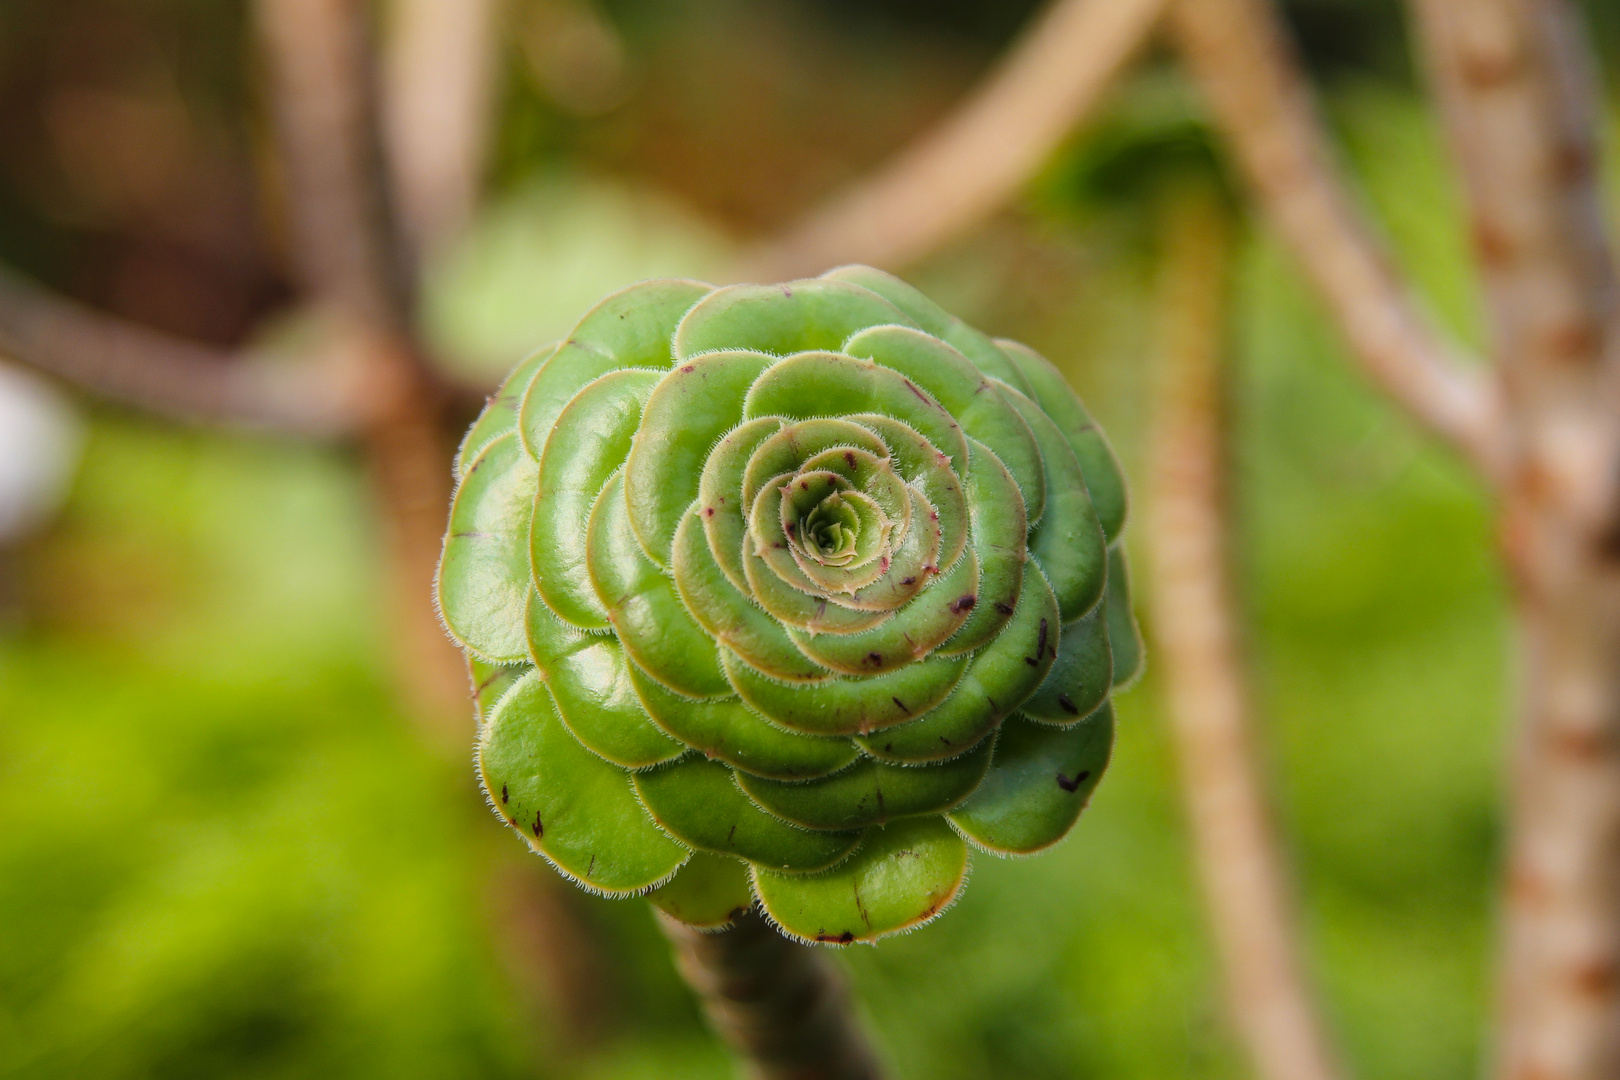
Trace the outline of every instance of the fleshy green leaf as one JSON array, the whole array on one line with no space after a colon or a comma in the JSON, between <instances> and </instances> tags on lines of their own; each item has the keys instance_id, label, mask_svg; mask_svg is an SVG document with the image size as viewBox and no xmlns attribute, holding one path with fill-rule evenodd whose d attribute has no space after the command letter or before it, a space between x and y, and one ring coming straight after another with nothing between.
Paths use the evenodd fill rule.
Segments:
<instances>
[{"instance_id":1,"label":"fleshy green leaf","mask_svg":"<svg viewBox=\"0 0 1620 1080\"><path fill-rule=\"evenodd\" d=\"M674 339L675 353L681 361L711 351L746 348L783 356L806 350L837 350L848 337L866 327L891 323L910 324L910 320L899 309L871 291L858 286L822 278L796 281L775 285L737 285L715 290L684 317Z\"/></svg>"},{"instance_id":2,"label":"fleshy green leaf","mask_svg":"<svg viewBox=\"0 0 1620 1080\"><path fill-rule=\"evenodd\" d=\"M546 666L545 677L562 721L586 748L614 763L627 768L640 768L672 760L687 749L652 722L633 688L622 646L614 637L593 636L580 648Z\"/></svg>"},{"instance_id":3,"label":"fleshy green leaf","mask_svg":"<svg viewBox=\"0 0 1620 1080\"><path fill-rule=\"evenodd\" d=\"M929 334L907 327L885 326L864 331L847 342L844 352L873 360L904 375L933 396L957 420L966 435L986 445L1014 476L1027 506L1038 518L1045 486L1041 456L1033 436L1008 399L1001 384L990 380L958 351Z\"/></svg>"},{"instance_id":4,"label":"fleshy green leaf","mask_svg":"<svg viewBox=\"0 0 1620 1080\"><path fill-rule=\"evenodd\" d=\"M741 857L776 870L811 871L832 865L850 852L859 840L859 832L810 831L790 824L762 810L736 787L730 767L691 755L669 765L634 775L635 786L650 815L668 832L694 848Z\"/></svg>"},{"instance_id":5,"label":"fleshy green leaf","mask_svg":"<svg viewBox=\"0 0 1620 1080\"><path fill-rule=\"evenodd\" d=\"M1112 708L1106 704L1083 721L1064 728L1049 727L1015 715L1001 725L989 773L971 796L947 816L975 844L996 852L1026 854L1048 847L1068 834L1098 784L1110 758L1114 733Z\"/></svg>"},{"instance_id":6,"label":"fleshy green leaf","mask_svg":"<svg viewBox=\"0 0 1620 1080\"><path fill-rule=\"evenodd\" d=\"M768 916L788 935L804 941L837 944L870 941L932 921L951 903L965 879L969 856L963 840L938 818L915 818L868 830L860 850L829 872L812 875L787 875L755 867L754 887Z\"/></svg>"},{"instance_id":7,"label":"fleshy green leaf","mask_svg":"<svg viewBox=\"0 0 1620 1080\"><path fill-rule=\"evenodd\" d=\"M946 759L980 743L1003 718L1022 705L1038 688L1051 669L1060 644L1060 626L1055 598L1040 569L1031 567L1011 621L989 645L979 651L949 697L919 719L888 730L860 736L856 741L871 755L885 761L911 763Z\"/></svg>"},{"instance_id":8,"label":"fleshy green leaf","mask_svg":"<svg viewBox=\"0 0 1620 1080\"><path fill-rule=\"evenodd\" d=\"M769 615L788 629L819 633L844 634L857 633L887 620L892 613L880 610L865 610L844 606L835 598L818 596L802 591L781 577L775 569L755 552L751 545L741 556L747 594ZM710 540L710 553L714 553L714 541Z\"/></svg>"},{"instance_id":9,"label":"fleshy green leaf","mask_svg":"<svg viewBox=\"0 0 1620 1080\"><path fill-rule=\"evenodd\" d=\"M606 893L626 896L662 883L690 854L656 827L638 801L627 772L584 749L558 719L547 686L536 669L520 679L502 699L480 739L478 762L482 782L497 811L538 851L570 878Z\"/></svg>"},{"instance_id":10,"label":"fleshy green leaf","mask_svg":"<svg viewBox=\"0 0 1620 1080\"><path fill-rule=\"evenodd\" d=\"M680 869L672 880L648 893L646 898L667 916L699 930L718 931L728 926L751 907L753 900L747 864L741 860L698 851Z\"/></svg>"},{"instance_id":11,"label":"fleshy green leaf","mask_svg":"<svg viewBox=\"0 0 1620 1080\"><path fill-rule=\"evenodd\" d=\"M746 409L747 417L776 416L802 420L814 417L874 413L890 416L906 424L950 457L959 474L967 465L967 445L959 424L939 403L899 373L874 362L834 352L799 352L778 362L761 375L748 391Z\"/></svg>"},{"instance_id":12,"label":"fleshy green leaf","mask_svg":"<svg viewBox=\"0 0 1620 1080\"><path fill-rule=\"evenodd\" d=\"M1020 372L987 336L946 311L920 291L895 276L869 266L851 265L830 270L824 277L858 284L886 298L923 329L958 350L983 372L1027 393L1030 389Z\"/></svg>"},{"instance_id":13,"label":"fleshy green leaf","mask_svg":"<svg viewBox=\"0 0 1620 1080\"><path fill-rule=\"evenodd\" d=\"M630 524L648 557L661 567L668 567L675 530L698 494L704 462L712 448L743 419L743 400L748 388L774 358L755 351L727 351L686 361L667 374L650 395L625 469L624 484L630 515Z\"/></svg>"},{"instance_id":14,"label":"fleshy green leaf","mask_svg":"<svg viewBox=\"0 0 1620 1080\"><path fill-rule=\"evenodd\" d=\"M608 483L593 509L588 527L589 567L592 581L608 611L615 631L633 660L656 679L677 692L694 697L722 696L732 692L720 668L715 645L708 633L692 619L676 594L674 583L649 561L629 526L621 474Z\"/></svg>"},{"instance_id":15,"label":"fleshy green leaf","mask_svg":"<svg viewBox=\"0 0 1620 1080\"><path fill-rule=\"evenodd\" d=\"M782 425L780 418L759 417L743 423L741 431L776 418L780 428L754 446L743 463L740 473L740 497L744 514L750 511L760 489L772 478L798 471L808 459L831 449L853 448L870 454L879 459L888 455L886 445L871 429L843 418L815 418Z\"/></svg>"},{"instance_id":16,"label":"fleshy green leaf","mask_svg":"<svg viewBox=\"0 0 1620 1080\"><path fill-rule=\"evenodd\" d=\"M715 699L691 699L672 692L631 664L630 677L642 704L655 724L688 746L749 773L785 780L810 779L831 773L853 762L859 751L846 739L802 734L771 725L735 696Z\"/></svg>"},{"instance_id":17,"label":"fleshy green leaf","mask_svg":"<svg viewBox=\"0 0 1620 1080\"><path fill-rule=\"evenodd\" d=\"M1109 549L1109 566L1106 599L1106 616L1113 667L1112 679L1115 687L1125 686L1134 681L1142 668L1143 644L1131 600L1126 553L1122 544L1116 544Z\"/></svg>"},{"instance_id":18,"label":"fleshy green leaf","mask_svg":"<svg viewBox=\"0 0 1620 1080\"><path fill-rule=\"evenodd\" d=\"M518 421L518 411L524 395L536 373L557 349L552 345L536 351L515 368L507 378L498 392L490 399L464 438L456 459L456 477L462 477L474 459L498 437L516 429Z\"/></svg>"},{"instance_id":19,"label":"fleshy green leaf","mask_svg":"<svg viewBox=\"0 0 1620 1080\"><path fill-rule=\"evenodd\" d=\"M1042 567L1058 599L1063 618L1070 621L1089 611L1102 596L1107 572L1106 546L1103 532L1091 504L1078 461L1054 423L1029 399L1009 390L1008 395L1035 434L1045 462L1047 481L1046 512L1033 526L1028 541L1030 553Z\"/></svg>"},{"instance_id":20,"label":"fleshy green leaf","mask_svg":"<svg viewBox=\"0 0 1620 1080\"><path fill-rule=\"evenodd\" d=\"M1104 435L1062 375L1048 360L1021 343L1000 339L996 343L1024 375L1032 388L1030 394L1063 433L1079 460L1094 507L1109 544L1114 543L1123 529L1129 507L1123 471Z\"/></svg>"},{"instance_id":21,"label":"fleshy green leaf","mask_svg":"<svg viewBox=\"0 0 1620 1080\"><path fill-rule=\"evenodd\" d=\"M737 774L738 784L753 800L773 814L810 829L848 830L875 825L905 817L944 812L962 801L982 779L990 762L992 739L985 739L974 750L945 762L921 766L890 765L864 757L842 771L820 779L794 784Z\"/></svg>"},{"instance_id":22,"label":"fleshy green leaf","mask_svg":"<svg viewBox=\"0 0 1620 1080\"><path fill-rule=\"evenodd\" d=\"M971 443L972 466L964 487L970 522L970 541L979 559L980 579L977 600L962 627L940 647L940 652L950 654L974 650L996 636L1012 616L1022 589L1027 555L1025 544L1029 525L1024 504L1013 477L992 453L976 440Z\"/></svg>"},{"instance_id":23,"label":"fleshy green leaf","mask_svg":"<svg viewBox=\"0 0 1620 1080\"><path fill-rule=\"evenodd\" d=\"M531 669L528 665L492 665L468 656L467 660L470 680L472 685L476 720L481 725L487 721L495 705L514 683Z\"/></svg>"},{"instance_id":24,"label":"fleshy green leaf","mask_svg":"<svg viewBox=\"0 0 1620 1080\"><path fill-rule=\"evenodd\" d=\"M699 486L698 506L712 556L734 586L741 591L748 588L742 563L746 502L740 495L743 475L751 456L760 445L780 430L783 421L773 416L743 423L726 435L710 452L705 462Z\"/></svg>"},{"instance_id":25,"label":"fleshy green leaf","mask_svg":"<svg viewBox=\"0 0 1620 1080\"><path fill-rule=\"evenodd\" d=\"M731 584L714 560L694 508L677 531L673 553L674 580L685 609L709 635L746 659L747 663L772 678L803 683L828 679L830 672L809 660L794 646L785 629Z\"/></svg>"},{"instance_id":26,"label":"fleshy green leaf","mask_svg":"<svg viewBox=\"0 0 1620 1080\"><path fill-rule=\"evenodd\" d=\"M942 570L951 567L960 555L966 543L968 524L965 499L960 476L952 469L949 457L909 426L891 417L877 414L852 414L851 420L877 434L894 458L896 472L917 489L936 513L941 536L938 565Z\"/></svg>"},{"instance_id":27,"label":"fleshy green leaf","mask_svg":"<svg viewBox=\"0 0 1620 1080\"><path fill-rule=\"evenodd\" d=\"M788 632L799 649L815 662L844 673L862 675L909 665L926 656L959 629L977 602L979 580L977 556L970 550L951 570L936 579L887 621L872 629L853 634Z\"/></svg>"},{"instance_id":28,"label":"fleshy green leaf","mask_svg":"<svg viewBox=\"0 0 1620 1080\"><path fill-rule=\"evenodd\" d=\"M1112 686L1113 671L1106 616L1106 605L1100 604L1081 618L1063 626L1056 658L1051 669L1036 692L1020 707L1023 713L1042 722L1060 725L1071 724L1087 716L1105 700Z\"/></svg>"},{"instance_id":29,"label":"fleshy green leaf","mask_svg":"<svg viewBox=\"0 0 1620 1080\"><path fill-rule=\"evenodd\" d=\"M788 729L814 735L846 735L889 728L923 714L948 698L967 666L967 656L935 656L868 678L837 677L814 683L787 684L767 677L729 649L721 651L726 675L742 699L767 718Z\"/></svg>"},{"instance_id":30,"label":"fleshy green leaf","mask_svg":"<svg viewBox=\"0 0 1620 1080\"><path fill-rule=\"evenodd\" d=\"M638 283L606 298L584 316L531 383L520 408L519 429L526 450L536 461L564 406L581 389L604 374L624 368L668 369L672 362L670 343L678 319L712 288L704 283L675 279L664 279Z\"/></svg>"},{"instance_id":31,"label":"fleshy green leaf","mask_svg":"<svg viewBox=\"0 0 1620 1080\"><path fill-rule=\"evenodd\" d=\"M529 657L524 628L528 596L531 590L527 539L536 471L535 463L522 452L514 432L495 439L469 466L453 502L437 583L440 610L451 633L472 655L494 663L514 663Z\"/></svg>"},{"instance_id":32,"label":"fleshy green leaf","mask_svg":"<svg viewBox=\"0 0 1620 1080\"><path fill-rule=\"evenodd\" d=\"M561 618L583 629L601 630L609 627L607 612L591 583L588 570L586 525L592 506L610 477L624 462L641 418L642 406L660 377L656 372L631 369L605 374L582 389L559 414L556 426L543 445L530 534L530 556L536 584L548 607Z\"/></svg>"}]
</instances>

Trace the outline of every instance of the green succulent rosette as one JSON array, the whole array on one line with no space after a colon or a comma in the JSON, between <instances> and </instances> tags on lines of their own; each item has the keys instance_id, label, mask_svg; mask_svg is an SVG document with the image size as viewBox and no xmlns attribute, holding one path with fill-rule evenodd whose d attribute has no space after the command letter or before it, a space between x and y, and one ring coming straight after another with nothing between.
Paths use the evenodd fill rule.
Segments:
<instances>
[{"instance_id":1,"label":"green succulent rosette","mask_svg":"<svg viewBox=\"0 0 1620 1080\"><path fill-rule=\"evenodd\" d=\"M721 287L685 280L648 281L612 295L584 316L565 341L521 363L469 432L456 462L458 482L437 585L444 622L471 659L480 721L478 768L493 808L565 876L603 895L647 894L664 912L698 927L720 927L755 900L785 933L806 941L872 940L931 920L960 892L972 847L1002 855L1038 852L1069 832L1108 762L1114 733L1110 691L1137 671L1140 653L1119 540L1127 509L1123 477L1100 431L1055 368L1027 347L981 335L890 274L855 265L786 285Z\"/></svg>"}]
</instances>

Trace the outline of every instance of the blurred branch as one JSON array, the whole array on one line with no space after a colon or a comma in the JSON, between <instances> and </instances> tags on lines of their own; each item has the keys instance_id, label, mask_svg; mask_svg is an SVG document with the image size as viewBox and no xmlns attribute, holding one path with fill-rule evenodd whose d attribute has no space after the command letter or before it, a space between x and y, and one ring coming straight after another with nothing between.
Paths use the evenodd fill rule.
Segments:
<instances>
[{"instance_id":1,"label":"blurred branch","mask_svg":"<svg viewBox=\"0 0 1620 1080\"><path fill-rule=\"evenodd\" d=\"M375 82L362 5L320 0L277 0L259 5L260 26L279 57L275 103L285 153L300 268L323 304L337 312L340 341L322 343L314 357L296 358L214 348L140 326L58 296L0 267L0 351L107 399L180 421L229 424L324 437L363 431L413 397L464 393L425 368L410 337L410 260L394 221L377 138ZM441 235L470 212L481 152L491 0L401 0L403 7L393 85L402 100L391 110L402 174L417 238Z\"/></svg>"},{"instance_id":2,"label":"blurred branch","mask_svg":"<svg viewBox=\"0 0 1620 1080\"><path fill-rule=\"evenodd\" d=\"M895 268L923 255L977 223L1012 197L1068 133L1092 110L1108 86L1148 37L1166 0L1059 0L1034 23L982 85L943 122L876 172L746 258L744 274L758 280L777 280L819 272L839 263L858 262Z\"/></svg>"},{"instance_id":3,"label":"blurred branch","mask_svg":"<svg viewBox=\"0 0 1620 1080\"><path fill-rule=\"evenodd\" d=\"M1289 876L1271 823L1259 771L1227 562L1228 514L1222 474L1225 460L1221 363L1232 239L1230 213L1211 186L1188 184L1160 209L1163 262L1158 310L1161 323L1160 367L1155 378L1150 505L1154 519L1148 534L1153 566L1154 622L1199 870L1224 970L1227 1001L1261 1080L1336 1080L1341 1071L1329 1047L1299 954L1298 923L1285 882Z\"/></svg>"},{"instance_id":4,"label":"blurred branch","mask_svg":"<svg viewBox=\"0 0 1620 1080\"><path fill-rule=\"evenodd\" d=\"M1504 903L1505 929L1496 1071L1507 1080L1596 1080L1620 1075L1620 657L1620 494L1614 482L1620 442L1616 379L1620 372L1619 294L1603 214L1596 137L1599 100L1576 6L1561 0L1478 0L1464 5L1423 0L1414 6L1433 78L1464 183L1511 438L1503 488L1504 548L1515 589L1522 648L1522 716L1510 779L1511 820Z\"/></svg>"},{"instance_id":5,"label":"blurred branch","mask_svg":"<svg viewBox=\"0 0 1620 1080\"><path fill-rule=\"evenodd\" d=\"M782 937L759 912L752 909L727 930L705 934L659 913L658 922L673 946L678 969L702 1001L712 1026L745 1064L749 1080L881 1080L883 1074L863 1034L855 1026L848 993L828 957L812 947L801 945Z\"/></svg>"},{"instance_id":6,"label":"blurred branch","mask_svg":"<svg viewBox=\"0 0 1620 1080\"><path fill-rule=\"evenodd\" d=\"M292 219L296 260L310 289L334 307L376 329L404 335L411 324L409 279L382 154L376 65L367 5L359 0L259 0L255 5L258 29L270 62L271 100L289 196L287 208Z\"/></svg>"},{"instance_id":7,"label":"blurred branch","mask_svg":"<svg viewBox=\"0 0 1620 1080\"><path fill-rule=\"evenodd\" d=\"M412 261L418 264L459 233L471 217L482 175L490 118L492 81L497 68L495 38L499 0L391 0L392 27L385 52L383 128L405 236L411 248Z\"/></svg>"},{"instance_id":8,"label":"blurred branch","mask_svg":"<svg viewBox=\"0 0 1620 1080\"><path fill-rule=\"evenodd\" d=\"M348 433L363 421L366 407L352 359L338 349L321 350L317 356L298 359L215 348L179 338L97 311L35 285L0 266L0 353L71 383L96 396L180 421L230 424L324 437Z\"/></svg>"},{"instance_id":9,"label":"blurred branch","mask_svg":"<svg viewBox=\"0 0 1620 1080\"><path fill-rule=\"evenodd\" d=\"M443 429L441 389L427 368L415 331L408 247L398 230L382 148L376 67L368 5L362 0L257 0L255 12L267 59L297 259L314 294L340 318L361 350L367 389L378 404L363 435L375 489L382 505L393 572L400 675L420 712L446 734L461 732L468 694L461 660L439 626L430 599L450 490L450 445Z\"/></svg>"},{"instance_id":10,"label":"blurred branch","mask_svg":"<svg viewBox=\"0 0 1620 1080\"><path fill-rule=\"evenodd\" d=\"M1310 91L1270 0L1172 0L1169 19L1177 46L1206 95L1259 204L1316 285L1364 368L1381 387L1418 419L1458 447L1489 476L1496 475L1501 454L1498 405L1492 384L1450 345L1428 319L1352 199L1334 165Z\"/></svg>"},{"instance_id":11,"label":"blurred branch","mask_svg":"<svg viewBox=\"0 0 1620 1080\"><path fill-rule=\"evenodd\" d=\"M1611 402L1590 401L1590 374L1605 361L1605 343L1617 312L1615 270L1605 225L1597 173L1596 108L1591 66L1573 9L1563 0L1538 0L1509 4L1489 0L1460 6L1422 0L1414 4L1435 89L1469 200L1474 243L1487 296L1487 317L1510 395L1549 405L1572 395L1607 416Z\"/></svg>"}]
</instances>

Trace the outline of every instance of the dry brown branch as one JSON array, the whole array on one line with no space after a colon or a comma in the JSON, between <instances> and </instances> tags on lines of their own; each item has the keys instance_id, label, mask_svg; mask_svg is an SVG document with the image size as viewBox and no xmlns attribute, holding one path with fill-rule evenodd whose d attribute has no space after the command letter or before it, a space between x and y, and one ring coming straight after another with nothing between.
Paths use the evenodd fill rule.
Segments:
<instances>
[{"instance_id":1,"label":"dry brown branch","mask_svg":"<svg viewBox=\"0 0 1620 1080\"><path fill-rule=\"evenodd\" d=\"M238 352L199 344L123 320L53 294L0 266L0 353L111 401L184 422L214 423L328 438L350 432L362 422L368 408L354 363L339 349L322 349L317 356L296 357Z\"/></svg>"},{"instance_id":2,"label":"dry brown branch","mask_svg":"<svg viewBox=\"0 0 1620 1080\"><path fill-rule=\"evenodd\" d=\"M894 268L926 254L986 217L1012 197L1077 123L1093 108L1111 82L1148 37L1166 0L1058 0L1026 33L980 87L944 121L886 165L744 260L744 276L757 280L778 280L820 272L839 263L858 262Z\"/></svg>"},{"instance_id":3,"label":"dry brown branch","mask_svg":"<svg viewBox=\"0 0 1620 1080\"><path fill-rule=\"evenodd\" d=\"M329 307L356 343L376 410L363 435L391 556L400 674L420 713L444 732L461 731L467 714L465 677L461 661L438 625L429 601L449 497L449 444L442 427L442 401L413 334L412 294L404 242L396 228L381 147L375 64L367 6L362 0L259 0L254 11L266 53L296 254L313 294Z\"/></svg>"},{"instance_id":4,"label":"dry brown branch","mask_svg":"<svg viewBox=\"0 0 1620 1080\"><path fill-rule=\"evenodd\" d=\"M312 292L352 318L402 334L409 325L409 289L383 163L375 67L367 5L357 0L260 0L255 6L258 30L268 55L272 108L286 182L296 262Z\"/></svg>"},{"instance_id":5,"label":"dry brown branch","mask_svg":"<svg viewBox=\"0 0 1620 1080\"><path fill-rule=\"evenodd\" d=\"M749 911L728 931L704 933L659 914L659 923L674 948L677 967L701 999L712 1026L740 1058L750 1080L880 1080L884 1072L852 1017L846 988L825 954L782 937L757 911Z\"/></svg>"},{"instance_id":6,"label":"dry brown branch","mask_svg":"<svg viewBox=\"0 0 1620 1080\"><path fill-rule=\"evenodd\" d=\"M1198 81L1256 199L1288 247L1312 279L1363 366L1378 384L1413 415L1455 445L1490 475L1496 474L1499 455L1498 410L1492 385L1448 344L1424 313L1367 224L1335 168L1309 91L1270 0L1172 0L1168 18L1177 46Z\"/></svg>"},{"instance_id":7,"label":"dry brown branch","mask_svg":"<svg viewBox=\"0 0 1620 1080\"><path fill-rule=\"evenodd\" d=\"M1188 184L1161 211L1160 357L1155 379L1149 531L1156 636L1200 876L1224 970L1228 1004L1261 1080L1337 1080L1341 1072L1329 1047L1297 949L1297 922L1286 884L1288 873L1269 816L1257 759L1227 556L1229 525L1223 478L1225 456L1221 367L1228 269L1231 259L1230 213L1210 189Z\"/></svg>"},{"instance_id":8,"label":"dry brown branch","mask_svg":"<svg viewBox=\"0 0 1620 1080\"><path fill-rule=\"evenodd\" d=\"M1616 416L1617 298L1613 260L1603 222L1594 128L1596 96L1576 10L1563 0L1478 0L1465 4L1425 1L1415 4L1433 79L1469 199L1472 231L1487 302L1489 327L1504 389L1508 451L1503 488L1505 552L1516 590L1523 661L1521 723L1513 761L1497 1073L1508 1080L1596 1080L1620 1076L1620 543L1615 469L1620 421Z\"/></svg>"},{"instance_id":9,"label":"dry brown branch","mask_svg":"<svg viewBox=\"0 0 1620 1080\"><path fill-rule=\"evenodd\" d=\"M465 226L472 214L482 173L495 60L496 0L393 0L385 58L384 123L388 156L398 193L399 213L416 262L432 255Z\"/></svg>"}]
</instances>

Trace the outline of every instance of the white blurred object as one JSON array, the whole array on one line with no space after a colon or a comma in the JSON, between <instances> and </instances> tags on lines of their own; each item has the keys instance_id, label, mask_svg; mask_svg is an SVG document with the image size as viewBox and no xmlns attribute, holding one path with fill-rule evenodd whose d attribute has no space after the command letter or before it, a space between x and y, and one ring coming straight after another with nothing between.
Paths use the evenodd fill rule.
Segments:
<instances>
[{"instance_id":1,"label":"white blurred object","mask_svg":"<svg viewBox=\"0 0 1620 1080\"><path fill-rule=\"evenodd\" d=\"M83 424L67 399L42 379L9 363L0 362L0 543L17 538L38 525L58 509L67 496L80 456L84 437Z\"/></svg>"}]
</instances>

